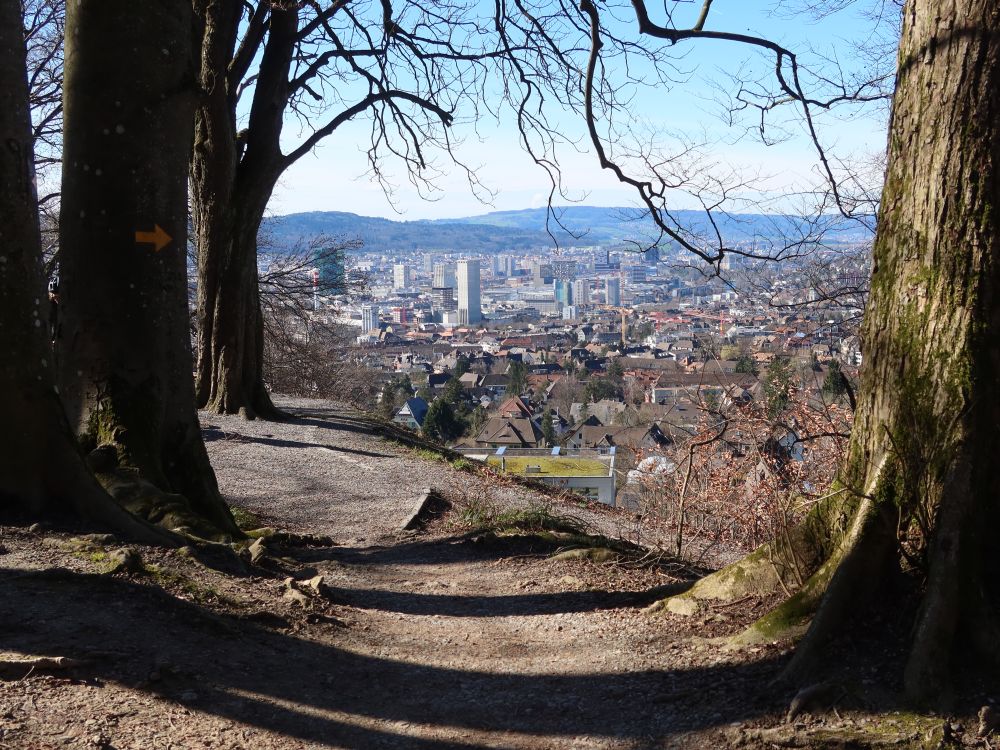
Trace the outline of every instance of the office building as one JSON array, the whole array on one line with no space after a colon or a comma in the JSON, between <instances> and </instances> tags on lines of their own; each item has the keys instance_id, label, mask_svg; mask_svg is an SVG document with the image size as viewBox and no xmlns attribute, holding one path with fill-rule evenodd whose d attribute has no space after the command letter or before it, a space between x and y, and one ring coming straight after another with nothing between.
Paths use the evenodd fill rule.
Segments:
<instances>
[{"instance_id":1,"label":"office building","mask_svg":"<svg viewBox=\"0 0 1000 750\"><path fill-rule=\"evenodd\" d=\"M571 305L574 301L572 295L572 283L566 280L557 278L553 283L554 295L556 300L565 306Z\"/></svg>"},{"instance_id":2,"label":"office building","mask_svg":"<svg viewBox=\"0 0 1000 750\"><path fill-rule=\"evenodd\" d=\"M434 312L457 310L457 303L454 296L455 290L451 287L432 287L431 292L431 304Z\"/></svg>"},{"instance_id":3,"label":"office building","mask_svg":"<svg viewBox=\"0 0 1000 750\"><path fill-rule=\"evenodd\" d=\"M554 260L551 264L551 272L554 278L564 280L575 280L577 271L577 264L575 260Z\"/></svg>"},{"instance_id":4,"label":"office building","mask_svg":"<svg viewBox=\"0 0 1000 750\"><path fill-rule=\"evenodd\" d=\"M590 284L588 280L582 279L573 282L572 287L572 294L573 304L578 307L590 304Z\"/></svg>"},{"instance_id":5,"label":"office building","mask_svg":"<svg viewBox=\"0 0 1000 750\"><path fill-rule=\"evenodd\" d=\"M482 317L481 312L480 287L480 266L478 260L463 260L458 262L457 267L458 308L460 321L464 324L474 325L479 323Z\"/></svg>"},{"instance_id":6,"label":"office building","mask_svg":"<svg viewBox=\"0 0 1000 750\"><path fill-rule=\"evenodd\" d=\"M646 282L647 278L647 270L645 266L639 265L633 265L622 269L627 279L630 284L642 284Z\"/></svg>"},{"instance_id":7,"label":"office building","mask_svg":"<svg viewBox=\"0 0 1000 750\"><path fill-rule=\"evenodd\" d=\"M393 264L393 283L394 289L404 289L410 287L410 268L405 264Z\"/></svg>"},{"instance_id":8,"label":"office building","mask_svg":"<svg viewBox=\"0 0 1000 750\"><path fill-rule=\"evenodd\" d=\"M362 327L363 333L380 329L380 321L378 309L377 305L366 305L362 307Z\"/></svg>"},{"instance_id":9,"label":"office building","mask_svg":"<svg viewBox=\"0 0 1000 750\"><path fill-rule=\"evenodd\" d=\"M605 280L605 294L606 304L612 306L621 306L621 286L619 277L610 277Z\"/></svg>"},{"instance_id":10,"label":"office building","mask_svg":"<svg viewBox=\"0 0 1000 750\"><path fill-rule=\"evenodd\" d=\"M455 269L450 264L436 263L433 267L432 287L437 288L442 288L449 287L454 289L456 286Z\"/></svg>"},{"instance_id":11,"label":"office building","mask_svg":"<svg viewBox=\"0 0 1000 750\"><path fill-rule=\"evenodd\" d=\"M552 265L548 263L542 263L537 261L532 264L532 282L533 286L538 287L546 286L553 282L553 274Z\"/></svg>"}]
</instances>

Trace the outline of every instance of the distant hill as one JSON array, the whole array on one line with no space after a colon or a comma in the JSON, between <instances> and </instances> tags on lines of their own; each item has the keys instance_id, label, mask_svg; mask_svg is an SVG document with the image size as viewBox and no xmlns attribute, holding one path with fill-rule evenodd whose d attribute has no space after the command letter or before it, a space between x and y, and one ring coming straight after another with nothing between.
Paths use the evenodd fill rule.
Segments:
<instances>
[{"instance_id":1,"label":"distant hill","mask_svg":"<svg viewBox=\"0 0 1000 750\"><path fill-rule=\"evenodd\" d=\"M439 220L396 221L341 212L314 212L293 214L266 219L262 232L285 246L318 234L361 239L367 251L384 252L406 251L469 252L489 253L554 247L555 243L546 230L546 209L541 208L496 212L462 218ZM557 210L556 214L564 229L553 218L549 218L549 230L559 245L615 245L631 240L650 242L657 236L655 227L645 212L635 208L572 206ZM803 221L800 217L762 214L715 216L718 228L729 241L777 238L802 232ZM830 219L829 241L858 242L869 238L869 233L859 223ZM692 231L712 233L713 229L701 211L677 211L674 215L678 222Z\"/></svg>"},{"instance_id":2,"label":"distant hill","mask_svg":"<svg viewBox=\"0 0 1000 750\"><path fill-rule=\"evenodd\" d=\"M478 252L489 253L507 250L524 250L552 244L544 232L521 228L505 227L466 220L457 220L453 222L396 221L341 212L308 212L268 218L262 227L262 234L269 236L279 245L291 245L303 239L322 234L349 239L362 239L366 251L387 252L424 250L443 252Z\"/></svg>"}]
</instances>

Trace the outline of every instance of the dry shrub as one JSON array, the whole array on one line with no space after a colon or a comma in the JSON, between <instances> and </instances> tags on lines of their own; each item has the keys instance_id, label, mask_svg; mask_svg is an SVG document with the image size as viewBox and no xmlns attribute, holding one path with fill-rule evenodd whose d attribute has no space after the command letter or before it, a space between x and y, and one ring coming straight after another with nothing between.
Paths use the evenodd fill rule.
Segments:
<instances>
[{"instance_id":1,"label":"dry shrub","mask_svg":"<svg viewBox=\"0 0 1000 750\"><path fill-rule=\"evenodd\" d=\"M734 552L747 552L785 532L828 492L846 448L853 414L848 407L822 401L822 393L791 389L786 407L772 419L764 403L758 400L747 402L725 399L725 407L699 399L700 412L696 425L687 434L675 435L675 442L666 448L642 453L638 465L646 470L633 475L633 501L643 526L670 530L666 547L679 556L690 546L703 550L719 544Z\"/></svg>"}]
</instances>

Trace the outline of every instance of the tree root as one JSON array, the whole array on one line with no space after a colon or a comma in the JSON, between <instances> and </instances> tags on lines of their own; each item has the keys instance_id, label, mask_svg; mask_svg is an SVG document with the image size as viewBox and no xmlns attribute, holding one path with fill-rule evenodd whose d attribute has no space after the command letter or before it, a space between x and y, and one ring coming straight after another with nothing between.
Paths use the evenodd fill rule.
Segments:
<instances>
[{"instance_id":1,"label":"tree root","mask_svg":"<svg viewBox=\"0 0 1000 750\"><path fill-rule=\"evenodd\" d=\"M567 550L558 553L549 558L553 561L560 561L586 559L598 563L610 562L620 560L620 553L607 547L587 547Z\"/></svg>"},{"instance_id":2,"label":"tree root","mask_svg":"<svg viewBox=\"0 0 1000 750\"><path fill-rule=\"evenodd\" d=\"M332 537L326 535L312 534L301 534L279 530L269 527L265 527L246 531L246 536L252 539L264 539L269 543L297 547L325 547L338 546Z\"/></svg>"},{"instance_id":3,"label":"tree root","mask_svg":"<svg viewBox=\"0 0 1000 750\"><path fill-rule=\"evenodd\" d=\"M970 516L973 497L970 478L971 468L966 461L959 461L951 470L945 484L949 493L949 501L941 504L935 537L930 552L927 586L917 621L913 643L904 673L904 687L908 697L922 704L935 696L938 687L946 682L952 649L962 612L962 594L971 588L969 579L978 582L979 566L968 565L968 553L963 542L963 531Z\"/></svg>"},{"instance_id":4,"label":"tree root","mask_svg":"<svg viewBox=\"0 0 1000 750\"><path fill-rule=\"evenodd\" d=\"M859 607L871 597L874 588L883 578L882 574L892 563L892 554L896 548L894 538L888 530L892 528L891 509L866 499L856 514L851 530L844 538L840 548L789 602L798 598L800 614L805 615L810 608L816 610L805 637L796 649L795 654L781 676L782 680L797 681L809 674L815 666L827 641ZM760 620L752 628L759 627Z\"/></svg>"},{"instance_id":5,"label":"tree root","mask_svg":"<svg viewBox=\"0 0 1000 750\"><path fill-rule=\"evenodd\" d=\"M221 530L193 511L187 499L182 495L163 491L151 483L121 469L96 475L98 480L117 505L137 519L141 519L152 526L157 526L172 532L172 546L180 546L185 538L231 541L231 534Z\"/></svg>"},{"instance_id":6,"label":"tree root","mask_svg":"<svg viewBox=\"0 0 1000 750\"><path fill-rule=\"evenodd\" d=\"M682 615L696 615L707 602L730 602L750 596L765 597L802 588L802 581L815 573L848 529L857 504L852 495L845 492L833 492L828 498L814 506L805 519L780 538L758 549L746 557L700 580L686 593L656 603L647 608L648 612L666 611Z\"/></svg>"},{"instance_id":7,"label":"tree root","mask_svg":"<svg viewBox=\"0 0 1000 750\"><path fill-rule=\"evenodd\" d=\"M40 671L59 671L79 668L90 665L91 661L62 656L51 657L0 658L0 675L7 677L23 678L32 673Z\"/></svg>"}]
</instances>

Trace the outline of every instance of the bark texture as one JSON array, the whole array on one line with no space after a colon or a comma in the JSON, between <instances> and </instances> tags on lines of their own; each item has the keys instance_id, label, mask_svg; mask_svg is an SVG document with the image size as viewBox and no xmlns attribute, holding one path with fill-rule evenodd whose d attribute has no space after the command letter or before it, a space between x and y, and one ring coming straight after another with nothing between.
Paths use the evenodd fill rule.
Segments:
<instances>
[{"instance_id":1,"label":"bark texture","mask_svg":"<svg viewBox=\"0 0 1000 750\"><path fill-rule=\"evenodd\" d=\"M283 7L260 3L252 15L241 48L236 49L243 4L231 0L198 3L198 17L203 30L199 76L204 95L196 112L194 150L191 162L192 207L198 254L198 284L197 399L199 407L220 413L243 413L248 417L276 418L281 414L273 405L263 381L263 330L258 289L257 260L257 233L274 186L288 163L279 146L288 93L288 79L298 28L298 12L294 5ZM263 46L247 129L237 133L236 107L239 89L256 49Z\"/></svg>"},{"instance_id":2,"label":"bark texture","mask_svg":"<svg viewBox=\"0 0 1000 750\"><path fill-rule=\"evenodd\" d=\"M19 0L0 0L0 144L0 290L0 349L6 353L0 360L0 410L5 416L5 426L0 435L0 503L33 515L54 512L77 512L113 530L147 541L167 541L166 535L139 522L114 503L86 468L62 409L54 383L54 359L47 328L47 302L43 272L24 48Z\"/></svg>"},{"instance_id":3,"label":"bark texture","mask_svg":"<svg viewBox=\"0 0 1000 750\"><path fill-rule=\"evenodd\" d=\"M182 505L223 533L239 533L218 490L202 439L194 405L186 279L187 177L196 89L193 13L190 0L159 0L147 4L126 0L81 0L67 5L64 108L65 120L61 228L63 330L60 345L60 388L71 426L92 445L113 444L122 465L137 470L143 481L169 497L167 518L155 495L128 493L116 484L114 490L137 511L160 523L184 516Z\"/></svg>"},{"instance_id":4,"label":"bark texture","mask_svg":"<svg viewBox=\"0 0 1000 750\"><path fill-rule=\"evenodd\" d=\"M775 544L711 578L701 589L711 595L724 581L746 578L776 592L788 577L761 574L760 560L778 557L785 571L790 561L811 560L794 594L737 640L750 641L799 634L805 622L809 626L785 674L792 679L806 678L823 659L823 646L850 623L885 581L902 566L922 588L904 679L907 694L920 703L942 696L961 651L974 648L994 663L1000 647L997 557L987 549L988 534L997 528L1000 487L995 468L1000 457L1000 402L994 389L1000 381L1000 247L998 164L1000 157L1000 4L994 0L908 0L905 6L897 83L889 136L889 161L874 248L872 290L863 329L864 361L855 425L834 505L820 511L841 521L829 525L820 556L809 552L817 547ZM691 608L691 594L673 608Z\"/></svg>"}]
</instances>

